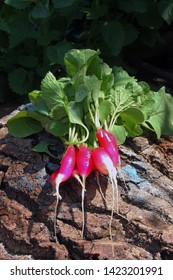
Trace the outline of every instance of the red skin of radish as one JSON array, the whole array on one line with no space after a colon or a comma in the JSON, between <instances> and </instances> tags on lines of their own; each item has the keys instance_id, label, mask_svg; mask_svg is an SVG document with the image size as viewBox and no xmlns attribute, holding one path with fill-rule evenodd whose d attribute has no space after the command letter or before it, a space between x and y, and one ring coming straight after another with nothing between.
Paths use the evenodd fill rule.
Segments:
<instances>
[{"instance_id":1,"label":"red skin of radish","mask_svg":"<svg viewBox=\"0 0 173 280\"><path fill-rule=\"evenodd\" d=\"M101 173L105 175L109 175L110 173L114 168L113 162L112 161L110 157L106 151L103 147L98 147L93 150L93 158L94 164L97 170Z\"/></svg>"},{"instance_id":2,"label":"red skin of radish","mask_svg":"<svg viewBox=\"0 0 173 280\"><path fill-rule=\"evenodd\" d=\"M74 146L73 145L69 145L66 150L63 156L61 163L60 168L53 172L50 178L50 183L53 185L57 180L59 184L68 180L71 176L75 166L76 162L76 151Z\"/></svg>"},{"instance_id":3,"label":"red skin of radish","mask_svg":"<svg viewBox=\"0 0 173 280\"><path fill-rule=\"evenodd\" d=\"M66 150L64 155L63 156L60 167L59 172L59 174L62 174L64 176L63 181L65 181L69 179L70 178L76 163L76 150L74 146L73 145L69 145Z\"/></svg>"},{"instance_id":4,"label":"red skin of radish","mask_svg":"<svg viewBox=\"0 0 173 280\"><path fill-rule=\"evenodd\" d=\"M81 144L79 148L79 150L77 154L77 170L79 175L86 178L93 170L94 169L94 165L92 155L92 150L88 148L83 144Z\"/></svg>"},{"instance_id":5,"label":"red skin of radish","mask_svg":"<svg viewBox=\"0 0 173 280\"><path fill-rule=\"evenodd\" d=\"M114 135L107 131L103 129L98 129L96 133L96 136L101 147L103 147L108 154L112 160L115 167L117 167L119 162L119 154L118 147L115 136Z\"/></svg>"}]
</instances>

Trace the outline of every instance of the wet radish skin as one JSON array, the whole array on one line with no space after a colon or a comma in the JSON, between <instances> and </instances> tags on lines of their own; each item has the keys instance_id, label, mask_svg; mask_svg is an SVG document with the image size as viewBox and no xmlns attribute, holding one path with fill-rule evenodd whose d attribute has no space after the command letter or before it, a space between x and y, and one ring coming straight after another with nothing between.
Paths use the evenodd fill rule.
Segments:
<instances>
[{"instance_id":1,"label":"wet radish skin","mask_svg":"<svg viewBox=\"0 0 173 280\"><path fill-rule=\"evenodd\" d=\"M93 159L95 168L101 173L105 175L111 174L110 173L114 168L113 163L110 157L106 151L103 147L98 147L93 150Z\"/></svg>"},{"instance_id":2,"label":"wet radish skin","mask_svg":"<svg viewBox=\"0 0 173 280\"><path fill-rule=\"evenodd\" d=\"M59 169L55 170L52 174L50 178L50 183L53 184L57 178L57 176L61 178L61 182L65 182L66 181L70 178L75 167L76 161L76 150L74 146L73 145L69 145L66 150L61 161L61 163Z\"/></svg>"},{"instance_id":3,"label":"wet radish skin","mask_svg":"<svg viewBox=\"0 0 173 280\"><path fill-rule=\"evenodd\" d=\"M119 163L119 152L118 147L115 136L111 133L103 129L98 129L96 133L96 136L101 147L103 147L107 153L108 153L112 160L115 168L116 167L117 167Z\"/></svg>"},{"instance_id":4,"label":"wet radish skin","mask_svg":"<svg viewBox=\"0 0 173 280\"><path fill-rule=\"evenodd\" d=\"M79 175L83 177L87 177L93 171L94 167L93 159L92 154L92 150L87 147L83 144L81 144L77 153L77 170Z\"/></svg>"}]
</instances>

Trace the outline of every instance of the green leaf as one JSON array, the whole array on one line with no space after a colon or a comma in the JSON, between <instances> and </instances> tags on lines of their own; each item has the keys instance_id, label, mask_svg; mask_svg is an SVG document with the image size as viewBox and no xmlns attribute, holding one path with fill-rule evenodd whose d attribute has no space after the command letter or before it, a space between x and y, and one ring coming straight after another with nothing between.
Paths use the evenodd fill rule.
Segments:
<instances>
[{"instance_id":1,"label":"green leaf","mask_svg":"<svg viewBox=\"0 0 173 280\"><path fill-rule=\"evenodd\" d=\"M82 120L83 116L83 112L82 108L80 104L75 103L75 101L71 101L71 103L70 101L66 107L66 109L69 119L70 123L77 124L79 124L83 126L83 122Z\"/></svg>"},{"instance_id":2,"label":"green leaf","mask_svg":"<svg viewBox=\"0 0 173 280\"><path fill-rule=\"evenodd\" d=\"M128 84L129 82L133 82L131 83L138 81L133 77L129 76L129 75L126 71L121 68L123 67L113 67L114 81L114 85L115 87L124 85L124 86Z\"/></svg>"},{"instance_id":3,"label":"green leaf","mask_svg":"<svg viewBox=\"0 0 173 280\"><path fill-rule=\"evenodd\" d=\"M33 72L25 70L22 68L16 68L16 69L9 73L8 79L10 88L15 92L19 94L25 94L32 90L33 82Z\"/></svg>"},{"instance_id":4,"label":"green leaf","mask_svg":"<svg viewBox=\"0 0 173 280\"><path fill-rule=\"evenodd\" d=\"M89 131L85 124L83 122L83 110L82 106L78 103L74 102L76 101L70 101L66 107L66 112L67 112L70 123L75 124L81 125L84 128L85 132L85 136L83 132L82 134L82 141L86 142L89 136ZM70 139L70 141L73 141L73 139ZM81 142L76 141L79 143Z\"/></svg>"},{"instance_id":5,"label":"green leaf","mask_svg":"<svg viewBox=\"0 0 173 280\"><path fill-rule=\"evenodd\" d=\"M32 18L37 19L44 19L49 17L50 15L50 13L47 7L40 3L37 4L37 5L33 7L30 13Z\"/></svg>"},{"instance_id":6,"label":"green leaf","mask_svg":"<svg viewBox=\"0 0 173 280\"><path fill-rule=\"evenodd\" d=\"M68 82L64 88L64 92L69 102L70 101L74 101L75 97L76 90L73 84L69 82L69 84Z\"/></svg>"},{"instance_id":7,"label":"green leaf","mask_svg":"<svg viewBox=\"0 0 173 280\"><path fill-rule=\"evenodd\" d=\"M54 107L59 104L63 105L64 104L63 97L64 99L64 94L61 87L61 83L58 82L55 77L51 72L48 72L43 80L42 79L41 85L42 97L46 105L50 110Z\"/></svg>"},{"instance_id":8,"label":"green leaf","mask_svg":"<svg viewBox=\"0 0 173 280\"><path fill-rule=\"evenodd\" d=\"M62 0L53 0L54 7L57 8L66 8L72 6L74 4L79 2L79 0L64 0L66 1Z\"/></svg>"},{"instance_id":9,"label":"green leaf","mask_svg":"<svg viewBox=\"0 0 173 280\"><path fill-rule=\"evenodd\" d=\"M65 53L71 49L72 49L73 46L72 43L68 42L63 41L65 42L59 42L57 45L53 46L49 46L47 50L47 55L51 65L58 64L63 65L64 63L64 57Z\"/></svg>"},{"instance_id":10,"label":"green leaf","mask_svg":"<svg viewBox=\"0 0 173 280\"><path fill-rule=\"evenodd\" d=\"M46 105L42 97L42 92L40 91L35 90L29 93L29 99L32 104L33 104L34 110L39 112L45 115L49 115L49 110Z\"/></svg>"},{"instance_id":11,"label":"green leaf","mask_svg":"<svg viewBox=\"0 0 173 280\"><path fill-rule=\"evenodd\" d=\"M91 76L94 75L100 80L107 76L111 74L112 70L108 65L109 64L104 63L102 59L97 55L90 63L90 64L87 70L86 74Z\"/></svg>"},{"instance_id":12,"label":"green leaf","mask_svg":"<svg viewBox=\"0 0 173 280\"><path fill-rule=\"evenodd\" d=\"M158 4L159 8L159 11L163 19L169 24L171 24L171 23L173 19L173 4L172 0L162 0L164 1L160 1Z\"/></svg>"},{"instance_id":13,"label":"green leaf","mask_svg":"<svg viewBox=\"0 0 173 280\"><path fill-rule=\"evenodd\" d=\"M8 18L8 24L10 29L9 38L9 48L11 49L13 48L22 42L27 38L31 38L33 36L34 32L35 31L34 26L26 15L22 13L18 13L20 14L16 15L13 17ZM20 24L23 22L25 24Z\"/></svg>"},{"instance_id":14,"label":"green leaf","mask_svg":"<svg viewBox=\"0 0 173 280\"><path fill-rule=\"evenodd\" d=\"M69 76L73 76L81 71L85 74L87 70L87 69L94 58L98 56L99 52L99 51L92 50L88 49L80 50L76 49L72 49L65 54L64 60L66 68L66 72L67 72Z\"/></svg>"},{"instance_id":15,"label":"green leaf","mask_svg":"<svg viewBox=\"0 0 173 280\"><path fill-rule=\"evenodd\" d=\"M156 134L156 135L158 139L160 138L162 133L161 128L159 117L155 116L151 117L146 123L146 124L150 124Z\"/></svg>"},{"instance_id":16,"label":"green leaf","mask_svg":"<svg viewBox=\"0 0 173 280\"><path fill-rule=\"evenodd\" d=\"M118 7L122 10L127 13L132 13L136 12L139 13L143 13L147 11L147 1L145 0L139 0L141 1L135 0L117 0Z\"/></svg>"},{"instance_id":17,"label":"green leaf","mask_svg":"<svg viewBox=\"0 0 173 280\"><path fill-rule=\"evenodd\" d=\"M103 38L104 40L111 52L111 54L117 56L121 51L124 44L125 36L125 35L122 24L118 21L114 20L107 23L103 26Z\"/></svg>"},{"instance_id":18,"label":"green leaf","mask_svg":"<svg viewBox=\"0 0 173 280\"><path fill-rule=\"evenodd\" d=\"M102 89L103 93L104 91L106 95L109 95L112 88L114 84L114 75L112 74L110 74L106 76L102 79L101 91Z\"/></svg>"},{"instance_id":19,"label":"green leaf","mask_svg":"<svg viewBox=\"0 0 173 280\"><path fill-rule=\"evenodd\" d=\"M125 35L125 39L123 44L125 45L129 45L133 43L138 37L139 32L134 25L133 25L129 23L125 23L123 24L123 28Z\"/></svg>"},{"instance_id":20,"label":"green leaf","mask_svg":"<svg viewBox=\"0 0 173 280\"><path fill-rule=\"evenodd\" d=\"M4 31L8 33L10 32L10 29L7 23L4 19L0 18L0 30Z\"/></svg>"},{"instance_id":21,"label":"green leaf","mask_svg":"<svg viewBox=\"0 0 173 280\"><path fill-rule=\"evenodd\" d=\"M69 130L69 123L64 120L54 121L56 120L51 120L51 122L50 122L45 126L45 130L49 133L55 136L59 137L66 136L64 135L68 134Z\"/></svg>"},{"instance_id":22,"label":"green leaf","mask_svg":"<svg viewBox=\"0 0 173 280\"><path fill-rule=\"evenodd\" d=\"M150 91L146 93L145 93L139 97L138 102L136 102L140 105L137 105L142 112L143 112L145 120L149 118L152 114L155 108L155 99L154 92Z\"/></svg>"},{"instance_id":23,"label":"green leaf","mask_svg":"<svg viewBox=\"0 0 173 280\"><path fill-rule=\"evenodd\" d=\"M54 158L58 158L56 157L50 152L48 147L52 145L55 145L55 143L50 141L43 141L45 142L41 142L36 145L32 148L32 151L37 152L47 153L48 155Z\"/></svg>"},{"instance_id":24,"label":"green leaf","mask_svg":"<svg viewBox=\"0 0 173 280\"><path fill-rule=\"evenodd\" d=\"M42 47L45 46L45 50L44 48L45 54L44 52L45 56L47 51L48 45L49 45L53 42L51 41L55 41L59 39L60 39L60 30L50 30L47 32L46 32L43 27L42 29L41 27L33 33L32 37L37 40L37 44ZM45 28L46 27L46 23L44 23ZM47 20L46 18L45 21Z\"/></svg>"},{"instance_id":25,"label":"green leaf","mask_svg":"<svg viewBox=\"0 0 173 280\"><path fill-rule=\"evenodd\" d=\"M149 1L148 5L148 9L147 10L145 13L137 14L136 17L139 24L144 27L148 27L152 29L156 29L158 30L161 26L163 22L163 20L159 13L159 11L158 4L153 1Z\"/></svg>"},{"instance_id":26,"label":"green leaf","mask_svg":"<svg viewBox=\"0 0 173 280\"><path fill-rule=\"evenodd\" d=\"M88 88L94 102L94 103L98 103L98 100L100 95L101 81L94 75L90 76L85 76L84 78L84 82L87 87Z\"/></svg>"},{"instance_id":27,"label":"green leaf","mask_svg":"<svg viewBox=\"0 0 173 280\"><path fill-rule=\"evenodd\" d=\"M173 135L173 97L169 94L165 93L165 89L164 87L160 89L159 92L155 93L154 97L155 101L155 105L153 111L148 120L146 120L146 123L149 123L153 128L154 129L158 139L162 135Z\"/></svg>"},{"instance_id":28,"label":"green leaf","mask_svg":"<svg viewBox=\"0 0 173 280\"><path fill-rule=\"evenodd\" d=\"M119 145L120 145L124 143L126 139L126 135L127 135L126 131L123 125L114 125L112 130L111 131L116 138L118 146Z\"/></svg>"},{"instance_id":29,"label":"green leaf","mask_svg":"<svg viewBox=\"0 0 173 280\"><path fill-rule=\"evenodd\" d=\"M88 95L89 91L88 87L84 85L80 85L77 89L75 95L75 102L80 102L84 100L87 95Z\"/></svg>"},{"instance_id":30,"label":"green leaf","mask_svg":"<svg viewBox=\"0 0 173 280\"><path fill-rule=\"evenodd\" d=\"M87 76L92 76L97 78L97 86L99 91L100 89L100 84L101 86L101 90L105 92L105 93L109 93L114 83L114 78L112 73L112 69L98 57L96 57L90 64L87 70ZM99 83L98 81L99 79Z\"/></svg>"},{"instance_id":31,"label":"green leaf","mask_svg":"<svg viewBox=\"0 0 173 280\"><path fill-rule=\"evenodd\" d=\"M113 108L114 108L113 104L109 101L107 100L103 100L99 105L99 118L102 123L104 123L104 121L106 121L109 115L113 113Z\"/></svg>"},{"instance_id":32,"label":"green leaf","mask_svg":"<svg viewBox=\"0 0 173 280\"><path fill-rule=\"evenodd\" d=\"M26 137L31 135L42 131L43 129L40 122L39 121L35 119L35 115L30 112L24 111L22 111L20 112L10 119L8 120L7 125L9 132L11 135L17 138L21 138Z\"/></svg>"},{"instance_id":33,"label":"green leaf","mask_svg":"<svg viewBox=\"0 0 173 280\"><path fill-rule=\"evenodd\" d=\"M134 98L131 92L132 91L126 90L124 86L122 86L116 89L111 91L111 100L114 105L115 105L115 109L117 112L117 113L125 110L131 107L134 107L136 103L136 98Z\"/></svg>"},{"instance_id":34,"label":"green leaf","mask_svg":"<svg viewBox=\"0 0 173 280\"><path fill-rule=\"evenodd\" d=\"M131 94L135 99L136 100L135 96L136 97L141 95L143 91L139 83L135 81L132 81L130 82L125 86L125 90L129 91L130 93L131 91Z\"/></svg>"},{"instance_id":35,"label":"green leaf","mask_svg":"<svg viewBox=\"0 0 173 280\"><path fill-rule=\"evenodd\" d=\"M67 113L64 107L62 106L56 105L58 106L56 106L51 110L50 114L49 114L51 118L58 121L66 117L67 115Z\"/></svg>"},{"instance_id":36,"label":"green leaf","mask_svg":"<svg viewBox=\"0 0 173 280\"><path fill-rule=\"evenodd\" d=\"M26 0L5 0L4 2L8 5L20 10L21 10L28 7L33 1L29 0L28 1Z\"/></svg>"},{"instance_id":37,"label":"green leaf","mask_svg":"<svg viewBox=\"0 0 173 280\"><path fill-rule=\"evenodd\" d=\"M36 56L30 55L26 56L22 55L20 56L19 57L18 61L19 65L20 65L27 68L31 69L37 66L38 64L38 58Z\"/></svg>"},{"instance_id":38,"label":"green leaf","mask_svg":"<svg viewBox=\"0 0 173 280\"><path fill-rule=\"evenodd\" d=\"M125 111L121 112L120 116L123 122L123 124L127 132L129 137L133 137L141 135L143 132L140 126L141 123L143 123L144 119L143 113L138 109L134 108L130 108Z\"/></svg>"}]
</instances>

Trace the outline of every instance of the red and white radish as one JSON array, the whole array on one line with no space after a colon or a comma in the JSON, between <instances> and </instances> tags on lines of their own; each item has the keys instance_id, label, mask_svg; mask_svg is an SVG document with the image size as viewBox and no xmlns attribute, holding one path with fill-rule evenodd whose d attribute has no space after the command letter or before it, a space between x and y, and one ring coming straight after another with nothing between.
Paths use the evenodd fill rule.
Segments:
<instances>
[{"instance_id":1,"label":"red and white radish","mask_svg":"<svg viewBox=\"0 0 173 280\"><path fill-rule=\"evenodd\" d=\"M86 177L90 175L90 174L93 170L94 166L92 156L92 150L87 147L83 144L81 144L79 148L79 150L77 154L77 169L80 176L85 179Z\"/></svg>"},{"instance_id":2,"label":"red and white radish","mask_svg":"<svg viewBox=\"0 0 173 280\"><path fill-rule=\"evenodd\" d=\"M74 146L73 145L69 145L66 150L61 161L60 168L55 171L54 171L50 177L50 182L54 187L55 185L56 193L53 195L57 197L57 201L55 211L55 221L54 225L55 233L55 238L56 236L56 216L59 199L61 199L61 197L59 193L59 187L61 183L66 181L70 178L75 167L76 161L76 151Z\"/></svg>"},{"instance_id":3,"label":"red and white radish","mask_svg":"<svg viewBox=\"0 0 173 280\"><path fill-rule=\"evenodd\" d=\"M53 185L55 185L56 191L55 196L59 197L60 200L61 198L61 196L59 194L59 187L61 183L67 181L71 176L75 166L76 162L76 151L74 146L73 145L69 145L66 150L61 161L60 168L52 173L51 177L50 178L50 183Z\"/></svg>"},{"instance_id":4,"label":"red and white radish","mask_svg":"<svg viewBox=\"0 0 173 280\"><path fill-rule=\"evenodd\" d=\"M86 189L86 179L90 174L93 171L94 167L92 155L92 150L87 147L83 144L81 144L77 153L77 162L76 160L77 166L77 170L76 170L73 172L73 176L78 180L82 187L82 217L83 223L82 228L81 235L83 238L84 226L85 222L84 213L84 196ZM81 176L81 180L80 178L79 176Z\"/></svg>"},{"instance_id":5,"label":"red and white radish","mask_svg":"<svg viewBox=\"0 0 173 280\"><path fill-rule=\"evenodd\" d=\"M116 169L111 158L107 152L103 147L98 147L93 150L93 158L94 164L97 170L101 173L109 176L112 186L112 207L110 223L109 225L110 235L111 241L112 239L112 223L114 210L115 198L115 189L116 191L116 198L117 214L118 212L118 190L116 176L117 174Z\"/></svg>"},{"instance_id":6,"label":"red and white radish","mask_svg":"<svg viewBox=\"0 0 173 280\"><path fill-rule=\"evenodd\" d=\"M119 152L118 147L115 136L111 133L103 129L98 129L96 133L96 136L101 147L103 147L110 157L115 167L117 167L119 162Z\"/></svg>"}]
</instances>

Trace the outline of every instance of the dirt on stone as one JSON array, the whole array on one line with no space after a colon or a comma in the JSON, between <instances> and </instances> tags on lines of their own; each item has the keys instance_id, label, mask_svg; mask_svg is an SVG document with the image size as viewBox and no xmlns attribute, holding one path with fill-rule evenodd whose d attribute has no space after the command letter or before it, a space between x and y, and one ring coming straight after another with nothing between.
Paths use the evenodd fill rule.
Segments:
<instances>
[{"instance_id":1,"label":"dirt on stone","mask_svg":"<svg viewBox=\"0 0 173 280\"><path fill-rule=\"evenodd\" d=\"M60 187L60 191L62 198L58 206L57 217L57 243L54 236L55 198L52 194L52 188L49 183L48 165L56 161L45 154L41 154L31 151L36 139L32 137L17 139L9 135L6 123L8 116L0 120L0 244L0 259L52 259L63 260L68 259L77 260L81 259L108 260L114 259L149 260L173 259L173 138L168 136L155 143L142 136L129 141L124 145L120 146L121 168L118 175L119 205L120 215L114 213L112 228L113 242L111 241L109 228L112 200L112 187L105 176L100 175L100 183L106 202L102 196L94 173L88 177L85 196L85 226L84 237L81 238L82 219L81 204L81 187L75 179L71 179Z\"/></svg>"}]
</instances>

